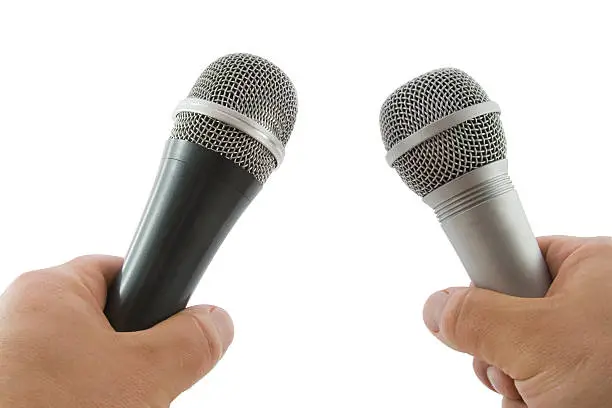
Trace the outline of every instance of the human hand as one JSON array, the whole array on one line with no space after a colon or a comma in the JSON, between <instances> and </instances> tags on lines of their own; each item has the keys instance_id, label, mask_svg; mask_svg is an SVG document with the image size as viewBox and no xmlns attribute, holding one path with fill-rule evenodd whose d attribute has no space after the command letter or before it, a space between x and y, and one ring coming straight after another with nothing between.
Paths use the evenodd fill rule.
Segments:
<instances>
[{"instance_id":1,"label":"human hand","mask_svg":"<svg viewBox=\"0 0 612 408\"><path fill-rule=\"evenodd\" d=\"M52 408L87 407L106 408L167 407L180 394L209 372L222 356L233 339L233 326L228 314L221 309L210 306L200 306L189 308L148 330L134 333L116 333L103 315L107 286L121 269L122 259L108 256L85 256L56 267L27 273L18 278L0 298L0 407L22 408L45 407Z\"/></svg>"},{"instance_id":2,"label":"human hand","mask_svg":"<svg viewBox=\"0 0 612 408\"><path fill-rule=\"evenodd\" d=\"M554 280L545 298L539 299L524 299L476 288L453 288L431 295L424 308L424 322L438 339L453 349L473 355L476 374L485 385L504 396L503 408L585 408L611 406L612 395L612 238L547 237L538 240Z\"/></svg>"}]
</instances>

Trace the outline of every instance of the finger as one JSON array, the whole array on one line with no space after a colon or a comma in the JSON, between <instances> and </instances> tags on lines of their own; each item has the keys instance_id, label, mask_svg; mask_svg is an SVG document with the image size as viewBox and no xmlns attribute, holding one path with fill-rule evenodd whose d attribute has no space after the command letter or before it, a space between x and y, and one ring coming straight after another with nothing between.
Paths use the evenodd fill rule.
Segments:
<instances>
[{"instance_id":1,"label":"finger","mask_svg":"<svg viewBox=\"0 0 612 408\"><path fill-rule=\"evenodd\" d=\"M538 352L539 344L546 344L539 338L549 315L549 303L547 299L526 299L514 297L478 288L452 288L434 294L428 300L424 309L424 321L428 328L439 339L452 348L472 355L500 368L519 380L527 368L530 373L537 369Z\"/></svg>"},{"instance_id":2,"label":"finger","mask_svg":"<svg viewBox=\"0 0 612 408\"><path fill-rule=\"evenodd\" d=\"M142 362L151 368L146 371L156 373L156 385L166 391L172 400L189 388L210 371L221 358L233 340L234 330L232 320L224 310L213 306L197 306L185 310L165 321L146 331L131 334L137 338L135 353L142 353Z\"/></svg>"},{"instance_id":3,"label":"finger","mask_svg":"<svg viewBox=\"0 0 612 408\"><path fill-rule=\"evenodd\" d=\"M528 408L528 406L523 401L519 401L506 398L504 398L502 402L502 408Z\"/></svg>"},{"instance_id":4,"label":"finger","mask_svg":"<svg viewBox=\"0 0 612 408\"><path fill-rule=\"evenodd\" d=\"M521 401L522 398L517 389L514 380L498 368L493 366L489 366L486 371L486 375L490 383L496 392L502 395L507 399Z\"/></svg>"},{"instance_id":5,"label":"finger","mask_svg":"<svg viewBox=\"0 0 612 408\"><path fill-rule=\"evenodd\" d=\"M549 236L538 238L538 242L550 272L553 277L556 277L564 262L575 252L584 245L600 240L608 240L611 238L597 237L582 237L560 236Z\"/></svg>"},{"instance_id":6,"label":"finger","mask_svg":"<svg viewBox=\"0 0 612 408\"><path fill-rule=\"evenodd\" d=\"M475 358L473 362L473 368L476 375L483 384L493 391L507 398L517 400L521 400L521 397L516 387L514 380L502 371L479 359Z\"/></svg>"},{"instance_id":7,"label":"finger","mask_svg":"<svg viewBox=\"0 0 612 408\"><path fill-rule=\"evenodd\" d=\"M105 304L108 287L113 280L121 270L123 259L118 257L103 255L89 255L76 258L69 262L57 268L59 270L77 278L79 282L85 287L92 296L97 305L103 308Z\"/></svg>"},{"instance_id":8,"label":"finger","mask_svg":"<svg viewBox=\"0 0 612 408\"><path fill-rule=\"evenodd\" d=\"M473 358L473 369L478 379L488 388L492 391L497 392L493 387L490 382L487 376L487 370L491 365L478 358Z\"/></svg>"}]
</instances>

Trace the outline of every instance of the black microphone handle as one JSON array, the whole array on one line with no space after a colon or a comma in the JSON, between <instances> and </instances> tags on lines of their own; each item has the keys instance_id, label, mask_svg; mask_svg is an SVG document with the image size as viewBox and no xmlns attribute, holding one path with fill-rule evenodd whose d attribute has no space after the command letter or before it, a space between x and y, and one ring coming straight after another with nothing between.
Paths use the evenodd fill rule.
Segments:
<instances>
[{"instance_id":1,"label":"black microphone handle","mask_svg":"<svg viewBox=\"0 0 612 408\"><path fill-rule=\"evenodd\" d=\"M105 313L114 329L121 332L145 330L185 308L203 273L234 224L263 186L247 171L216 153L188 141L170 139L167 143L156 180L148 202L120 273L109 289Z\"/></svg>"}]
</instances>

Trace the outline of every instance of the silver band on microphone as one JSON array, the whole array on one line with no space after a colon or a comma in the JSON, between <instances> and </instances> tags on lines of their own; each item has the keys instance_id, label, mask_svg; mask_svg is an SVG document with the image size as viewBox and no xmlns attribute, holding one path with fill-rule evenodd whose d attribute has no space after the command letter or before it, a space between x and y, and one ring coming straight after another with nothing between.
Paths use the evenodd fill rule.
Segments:
<instances>
[{"instance_id":1,"label":"silver band on microphone","mask_svg":"<svg viewBox=\"0 0 612 408\"><path fill-rule=\"evenodd\" d=\"M254 120L232 109L216 103L196 98L187 98L181 101L175 110L174 115L174 119L181 112L190 112L202 114L218 120L243 132L259 142L273 155L276 161L276 167L280 166L284 157L284 146L278 138L271 132Z\"/></svg>"},{"instance_id":2,"label":"silver band on microphone","mask_svg":"<svg viewBox=\"0 0 612 408\"><path fill-rule=\"evenodd\" d=\"M490 113L501 113L499 105L491 100L483 103L477 104L455 112L440 119L426 126L397 143L387 153L386 160L391 167L395 161L414 147L431 138L464 122L477 117Z\"/></svg>"}]
</instances>

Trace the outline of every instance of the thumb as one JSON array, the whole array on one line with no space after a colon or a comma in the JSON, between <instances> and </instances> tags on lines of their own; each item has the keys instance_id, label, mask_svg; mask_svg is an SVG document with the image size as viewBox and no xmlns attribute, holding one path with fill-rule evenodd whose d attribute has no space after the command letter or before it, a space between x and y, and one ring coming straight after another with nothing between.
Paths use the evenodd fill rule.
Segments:
<instances>
[{"instance_id":1,"label":"thumb","mask_svg":"<svg viewBox=\"0 0 612 408\"><path fill-rule=\"evenodd\" d=\"M545 327L550 315L549 299L529 299L514 297L491 291L472 287L470 288L453 288L435 293L427 301L424 310L424 321L431 332L439 339L451 348L470 354L504 371L515 379L521 379L536 373L540 368L539 363L542 346L546 344L545 339L541 338L546 331Z\"/></svg>"},{"instance_id":2,"label":"thumb","mask_svg":"<svg viewBox=\"0 0 612 408\"><path fill-rule=\"evenodd\" d=\"M169 394L172 400L196 383L214 367L224 354L233 340L234 330L231 318L223 309L213 306L195 306L182 311L148 330L138 333L140 348L147 350L146 363L151 366L150 372L156 373L156 385Z\"/></svg>"}]
</instances>

